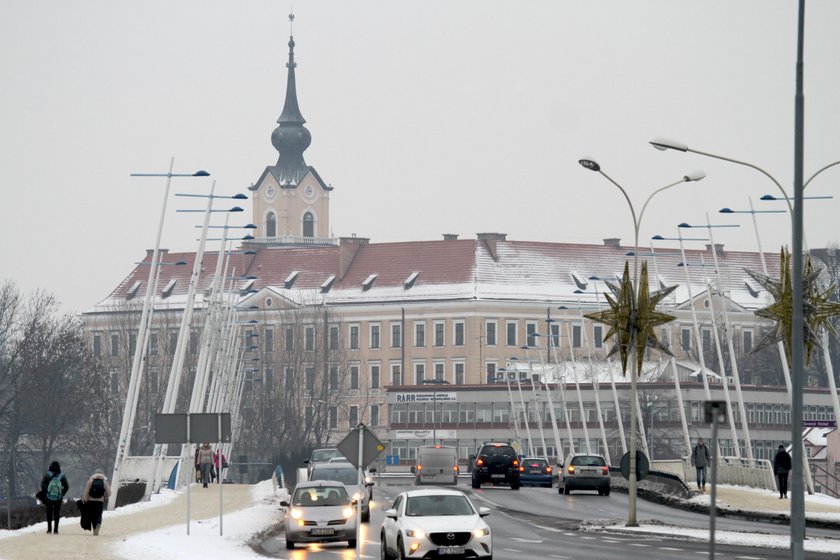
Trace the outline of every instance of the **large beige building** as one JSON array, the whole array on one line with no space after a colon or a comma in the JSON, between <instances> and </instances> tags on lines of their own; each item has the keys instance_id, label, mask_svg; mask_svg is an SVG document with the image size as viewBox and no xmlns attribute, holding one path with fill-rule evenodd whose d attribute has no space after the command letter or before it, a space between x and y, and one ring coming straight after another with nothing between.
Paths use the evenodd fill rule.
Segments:
<instances>
[{"instance_id":1,"label":"large beige building","mask_svg":"<svg viewBox=\"0 0 840 560\"><path fill-rule=\"evenodd\" d=\"M509 402L503 369L513 361L541 363L604 361L614 341L604 341L608 328L581 317L604 306L605 282L616 283L633 248L612 237L597 245L509 240L504 233L487 232L467 237L444 233L436 240L378 243L362 237L331 237L330 187L302 157L312 138L298 107L295 85L294 41L290 41L286 100L271 141L278 152L277 163L266 168L251 188L253 221L259 228L229 263L242 278L233 285L241 318L259 320L261 367L248 391L262 391L269 377L278 381L289 371L290 355L305 371L323 370L342 379L327 419L337 439L359 420L376 428L395 454L410 458L418 442L398 439L396 430L429 429L429 410L410 417L408 404L396 400L403 386L419 386L431 379L449 383L434 389L471 397L474 419L479 402L502 405ZM763 269L759 253L727 251L721 246L687 250L684 263L680 251L663 247L653 256L640 256L650 267L651 290L677 285L662 306L677 318L657 333L676 355L681 379L696 398L700 390L698 356L702 353L717 393L733 374L728 356L720 363L713 333L727 322L742 383L755 379L755 366L748 355L770 326L753 313L773 300L744 271ZM113 364L114 389L126 385L132 330L136 330L151 254L147 254L145 263L133 269L113 292L83 315L95 349ZM164 385L180 317L187 304L198 308L193 329L200 329L206 293L200 289L194 301L185 301L195 252L163 253L163 261L185 261L187 266L162 268L158 292L153 294L154 322L150 342L152 387L159 392ZM456 420L462 454L484 436L502 437L513 416L509 408L491 427L475 424L466 432ZM199 287L208 287L219 255L211 251L204 256ZM591 381L584 380L588 411L595 398ZM699 321L700 341L693 339L692 307ZM778 255L767 254L770 271L779 269ZM601 386L600 398L613 412L612 399ZM775 444L784 432L779 428L764 439ZM544 394L540 416L547 427ZM441 430L452 430L451 422L441 422ZM706 266L718 261L719 274ZM613 449L619 449L612 423ZM766 396L756 395L755 402L767 402ZM668 413L669 423L679 419L674 413ZM654 352L647 359L660 360Z\"/></svg>"}]
</instances>

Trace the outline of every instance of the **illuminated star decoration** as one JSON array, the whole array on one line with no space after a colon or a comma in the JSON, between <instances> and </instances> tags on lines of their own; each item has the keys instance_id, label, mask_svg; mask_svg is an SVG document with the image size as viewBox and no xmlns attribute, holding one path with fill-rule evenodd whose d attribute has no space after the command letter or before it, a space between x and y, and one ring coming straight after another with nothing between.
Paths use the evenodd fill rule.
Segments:
<instances>
[{"instance_id":1,"label":"illuminated star decoration","mask_svg":"<svg viewBox=\"0 0 840 560\"><path fill-rule=\"evenodd\" d=\"M755 315L776 321L775 328L751 351L751 354L780 341L784 343L785 352L788 365L792 365L793 285L791 279L790 254L782 248L780 263L780 279L775 279L753 271L745 270L748 274L766 289L774 297L774 303L755 312ZM815 269L808 254L803 265L803 320L805 355L806 364L810 363L810 359L814 348L822 348L819 337L822 328L828 329L830 333L837 334L829 319L840 314L840 304L830 301L836 288L833 283L821 291L818 279L821 271Z\"/></svg>"},{"instance_id":2,"label":"illuminated star decoration","mask_svg":"<svg viewBox=\"0 0 840 560\"><path fill-rule=\"evenodd\" d=\"M669 355L673 355L668 348L659 342L655 333L655 327L677 319L674 316L656 311L656 306L678 286L675 285L650 293L648 289L648 280L647 263L643 261L640 277L636 304L634 309L633 289L629 271L629 262L625 262L623 277L620 286L605 282L612 293L604 293L611 309L590 314L583 315L593 321L605 324L610 327L604 340L616 335L617 341L607 357L620 353L623 373L626 375L631 344L635 344L637 368L637 374L641 371L646 347L657 349Z\"/></svg>"}]
</instances>

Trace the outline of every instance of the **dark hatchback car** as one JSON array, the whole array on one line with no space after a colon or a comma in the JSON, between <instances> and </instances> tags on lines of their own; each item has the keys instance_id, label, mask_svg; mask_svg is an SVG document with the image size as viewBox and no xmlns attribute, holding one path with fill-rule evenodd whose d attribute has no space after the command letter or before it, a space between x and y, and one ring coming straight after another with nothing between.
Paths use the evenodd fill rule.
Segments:
<instances>
[{"instance_id":1,"label":"dark hatchback car","mask_svg":"<svg viewBox=\"0 0 840 560\"><path fill-rule=\"evenodd\" d=\"M512 490L520 489L520 465L516 452L509 443L484 443L479 449L472 461L472 467L471 482L472 488L479 488L482 483L489 482L496 484L509 484Z\"/></svg>"},{"instance_id":2,"label":"dark hatchback car","mask_svg":"<svg viewBox=\"0 0 840 560\"><path fill-rule=\"evenodd\" d=\"M524 486L532 485L551 488L553 485L553 470L546 458L526 458L521 460L520 469L520 484Z\"/></svg>"}]
</instances>

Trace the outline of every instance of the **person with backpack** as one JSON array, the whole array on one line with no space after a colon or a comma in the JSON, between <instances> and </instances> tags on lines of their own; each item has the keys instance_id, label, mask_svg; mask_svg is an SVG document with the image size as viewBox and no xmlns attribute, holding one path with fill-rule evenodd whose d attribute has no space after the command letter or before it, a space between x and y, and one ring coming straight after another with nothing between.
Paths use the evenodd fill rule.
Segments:
<instances>
[{"instance_id":1,"label":"person with backpack","mask_svg":"<svg viewBox=\"0 0 840 560\"><path fill-rule=\"evenodd\" d=\"M62 501L69 488L69 484L65 475L61 471L60 465L57 461L53 461L50 465L48 471L44 476L41 482L41 489L46 498L45 504L47 509L47 533L58 534L58 531Z\"/></svg>"},{"instance_id":2,"label":"person with backpack","mask_svg":"<svg viewBox=\"0 0 840 560\"><path fill-rule=\"evenodd\" d=\"M787 498L788 486L788 479L789 473L792 469L792 461L791 456L786 450L784 445L779 445L778 450L772 462L774 473L778 481L779 499L783 499Z\"/></svg>"},{"instance_id":3,"label":"person with backpack","mask_svg":"<svg viewBox=\"0 0 840 560\"><path fill-rule=\"evenodd\" d=\"M698 441L692 452L691 459L691 463L696 469L696 480L698 489L705 493L706 477L706 469L711 463L709 451L704 442L703 438L698 438Z\"/></svg>"},{"instance_id":4,"label":"person with backpack","mask_svg":"<svg viewBox=\"0 0 840 560\"><path fill-rule=\"evenodd\" d=\"M92 528L94 537L98 535L102 521L102 514L105 503L109 498L111 494L111 489L106 477L101 469L96 469L95 473L88 479L83 494L82 498L85 503Z\"/></svg>"}]
</instances>

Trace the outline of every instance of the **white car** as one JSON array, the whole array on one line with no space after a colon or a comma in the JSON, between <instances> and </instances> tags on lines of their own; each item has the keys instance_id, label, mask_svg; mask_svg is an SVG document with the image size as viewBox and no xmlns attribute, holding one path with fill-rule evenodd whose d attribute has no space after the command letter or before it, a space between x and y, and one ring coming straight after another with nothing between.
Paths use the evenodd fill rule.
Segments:
<instances>
[{"instance_id":1,"label":"white car","mask_svg":"<svg viewBox=\"0 0 840 560\"><path fill-rule=\"evenodd\" d=\"M283 501L279 504L285 508L285 524L286 548L291 549L298 543L312 543L346 541L348 548L356 548L356 517L354 505L343 484L331 481L320 481L297 484L290 502Z\"/></svg>"},{"instance_id":2,"label":"white car","mask_svg":"<svg viewBox=\"0 0 840 560\"><path fill-rule=\"evenodd\" d=\"M362 485L360 486L357 479L358 475L357 469L347 462L326 463L317 463L313 468L309 477L309 481L336 481L344 484L347 492L353 499L357 500L361 509L361 522L368 522L370 518L370 502L372 495L370 488L373 484L373 482L362 481Z\"/></svg>"},{"instance_id":3,"label":"white car","mask_svg":"<svg viewBox=\"0 0 840 560\"><path fill-rule=\"evenodd\" d=\"M451 489L419 489L401 493L396 499L391 509L386 510L380 536L381 544L381 558L385 560L396 558L422 558L428 555L436 557L449 556L492 559L492 541L490 529L482 518L490 513L489 508L481 507L477 510L466 496L460 491Z\"/></svg>"}]
</instances>

